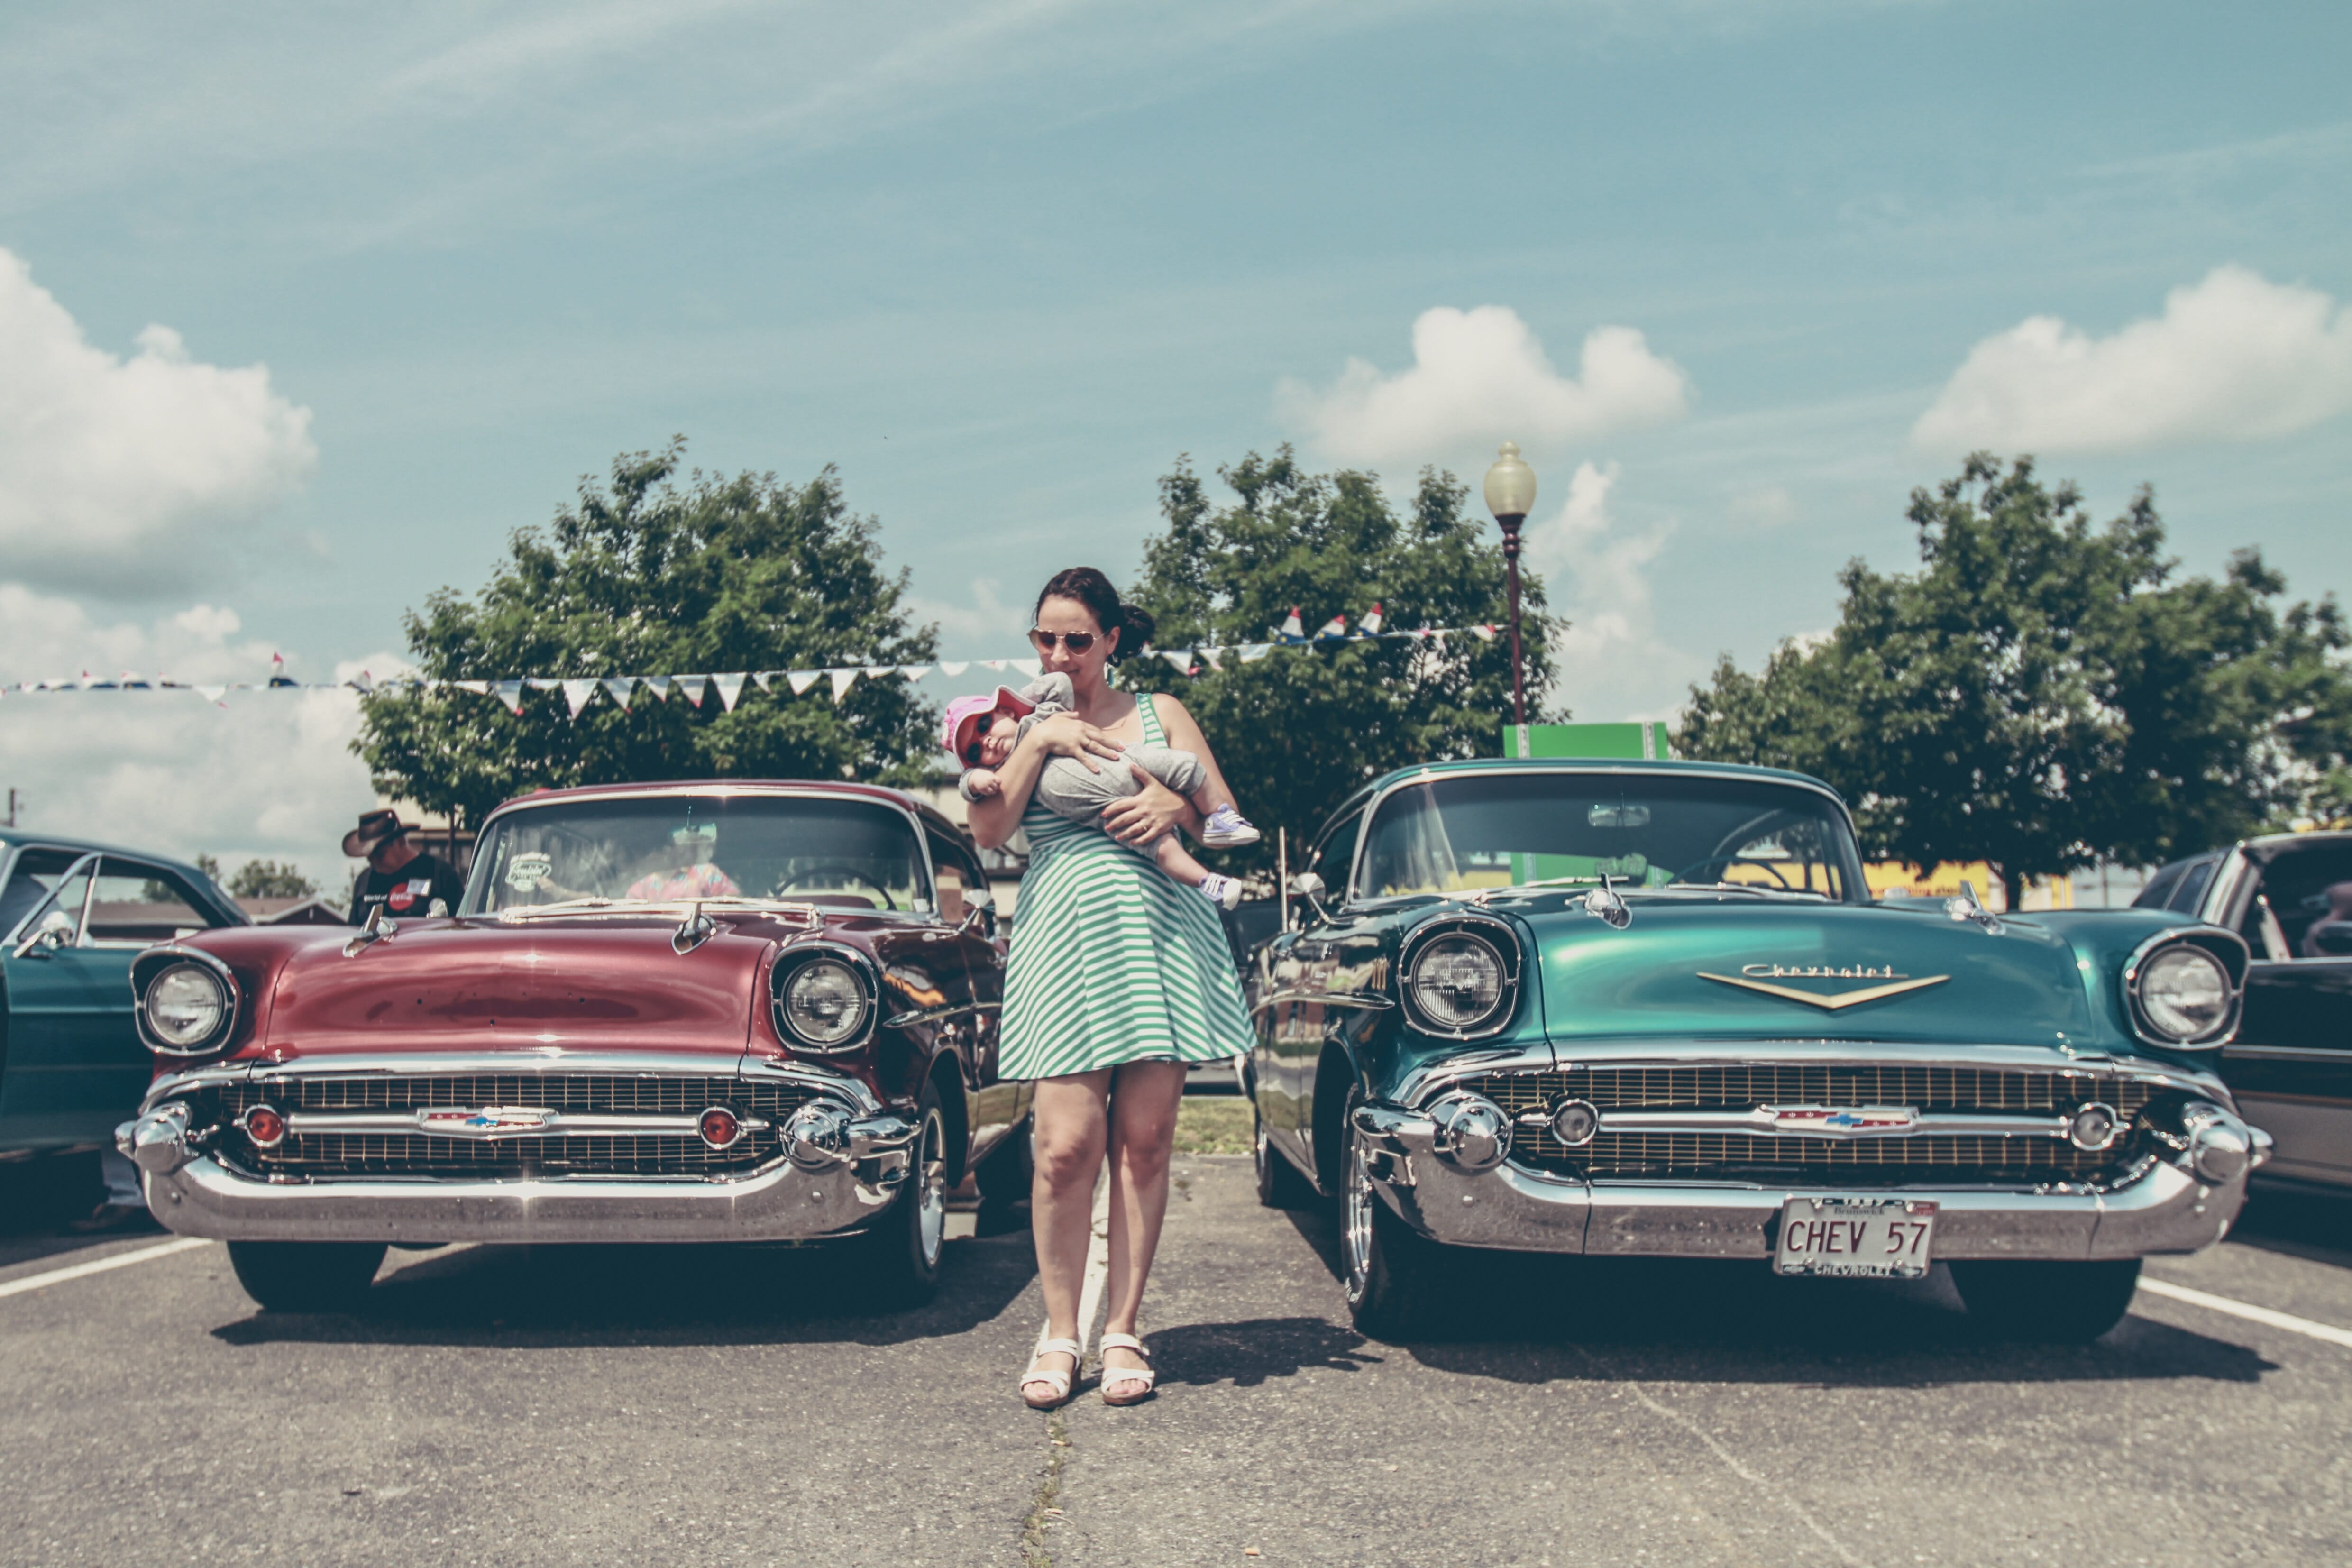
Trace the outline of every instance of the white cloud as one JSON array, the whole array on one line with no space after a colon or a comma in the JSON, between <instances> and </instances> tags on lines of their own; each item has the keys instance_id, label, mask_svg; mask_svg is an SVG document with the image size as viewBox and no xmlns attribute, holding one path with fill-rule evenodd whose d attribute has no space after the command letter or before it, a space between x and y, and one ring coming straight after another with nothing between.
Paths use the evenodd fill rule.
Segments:
<instances>
[{"instance_id":1,"label":"white cloud","mask_svg":"<svg viewBox=\"0 0 2352 1568\"><path fill-rule=\"evenodd\" d=\"M1671 420L1685 412L1689 384L1679 365L1651 352L1641 331L1622 326L1595 327L1583 341L1576 376L1561 375L1533 332L1512 309L1486 305L1466 311L1441 306L1423 312L1412 325L1413 366L1389 376L1361 359L1350 359L1335 384L1322 392L1286 378L1276 390L1279 408L1327 457L1344 462L1426 461L1469 443L1483 446L1511 438L1528 447Z\"/></svg>"},{"instance_id":2,"label":"white cloud","mask_svg":"<svg viewBox=\"0 0 2352 1568\"><path fill-rule=\"evenodd\" d=\"M2171 443L2258 440L2294 434L2352 408L2352 313L2315 289L2273 283L2243 267L2225 266L2168 296L2162 316L2132 322L2109 338L2095 339L2053 316L2035 316L1978 344L1912 430L1912 444L1924 451L1955 452L1981 447L2042 452L2121 452Z\"/></svg>"},{"instance_id":3,"label":"white cloud","mask_svg":"<svg viewBox=\"0 0 2352 1568\"><path fill-rule=\"evenodd\" d=\"M1642 532L1628 531L1612 514L1609 501L1621 474L1615 462L1598 468L1589 461L1580 463L1570 480L1568 499L1559 511L1526 531L1526 559L1543 576L1553 612L1566 615L1572 624L1554 647L1554 701L1565 704L1579 721L1610 721L1664 715L1629 712L1629 707L1696 665L1683 653L1658 635L1650 572L1674 529L1669 522Z\"/></svg>"},{"instance_id":4,"label":"white cloud","mask_svg":"<svg viewBox=\"0 0 2352 1568\"><path fill-rule=\"evenodd\" d=\"M138 336L138 353L126 360L89 344L68 311L34 280L24 260L0 248L0 547L12 577L29 582L138 589L215 552L226 530L266 510L309 473L317 454L309 432L310 414L273 393L266 366L226 369L191 360L177 332L152 324Z\"/></svg>"},{"instance_id":5,"label":"white cloud","mask_svg":"<svg viewBox=\"0 0 2352 1568\"><path fill-rule=\"evenodd\" d=\"M231 868L254 857L293 861L331 891L347 874L339 837L376 799L364 766L348 748L357 731L357 697L351 690L231 691L226 709L188 690L9 692L0 702L0 783L20 791L22 826L190 858L209 852ZM0 583L0 672L13 681L92 673L110 679L125 670L205 683L268 679L272 647L257 640L236 640L240 617L226 608L199 605L146 624L100 622L75 601ZM362 663L379 676L399 666L396 656L377 654L332 671L306 671L297 655L289 665L297 677L348 679Z\"/></svg>"}]
</instances>

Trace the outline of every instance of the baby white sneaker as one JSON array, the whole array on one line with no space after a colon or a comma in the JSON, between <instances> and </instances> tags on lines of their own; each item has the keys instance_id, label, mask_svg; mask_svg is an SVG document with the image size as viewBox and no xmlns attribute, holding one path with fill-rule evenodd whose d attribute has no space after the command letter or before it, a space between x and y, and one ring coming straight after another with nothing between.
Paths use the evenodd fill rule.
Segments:
<instances>
[{"instance_id":1,"label":"baby white sneaker","mask_svg":"<svg viewBox=\"0 0 2352 1568\"><path fill-rule=\"evenodd\" d=\"M1262 833L1240 815L1234 805L1225 805L1214 808L1203 821L1199 841L1204 847L1220 849L1244 847L1260 842Z\"/></svg>"},{"instance_id":2,"label":"baby white sneaker","mask_svg":"<svg viewBox=\"0 0 2352 1568\"><path fill-rule=\"evenodd\" d=\"M1222 909L1227 910L1235 910L1241 900L1242 886L1238 879L1211 873L1206 876L1197 889L1201 895Z\"/></svg>"}]
</instances>

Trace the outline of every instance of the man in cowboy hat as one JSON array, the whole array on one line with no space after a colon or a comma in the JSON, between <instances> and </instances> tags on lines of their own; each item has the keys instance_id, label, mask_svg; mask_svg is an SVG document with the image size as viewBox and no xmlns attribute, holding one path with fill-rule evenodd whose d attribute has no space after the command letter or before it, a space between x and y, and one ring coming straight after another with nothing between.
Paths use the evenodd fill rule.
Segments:
<instances>
[{"instance_id":1,"label":"man in cowboy hat","mask_svg":"<svg viewBox=\"0 0 2352 1568\"><path fill-rule=\"evenodd\" d=\"M365 858L368 867L356 878L350 912L354 923L364 923L371 911L380 906L388 917L424 917L436 900L449 911L455 911L462 897L464 882L446 862L409 844L406 837L415 826L400 821L394 809L381 808L362 814L357 826L341 840L344 856Z\"/></svg>"}]
</instances>

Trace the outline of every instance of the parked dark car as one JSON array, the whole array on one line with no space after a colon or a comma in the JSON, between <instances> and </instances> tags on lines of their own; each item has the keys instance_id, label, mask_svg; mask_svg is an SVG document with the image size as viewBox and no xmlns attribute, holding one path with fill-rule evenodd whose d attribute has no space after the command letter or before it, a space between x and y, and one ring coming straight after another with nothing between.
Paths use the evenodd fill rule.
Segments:
<instances>
[{"instance_id":1,"label":"parked dark car","mask_svg":"<svg viewBox=\"0 0 2352 1568\"><path fill-rule=\"evenodd\" d=\"M107 1148L116 1124L136 1109L152 1076L152 1059L137 1035L129 974L136 957L156 945L247 922L247 917L201 870L158 855L19 830L0 830L0 1159Z\"/></svg>"},{"instance_id":2,"label":"parked dark car","mask_svg":"<svg viewBox=\"0 0 2352 1568\"><path fill-rule=\"evenodd\" d=\"M2235 932L2183 914L2137 910L1996 916L1976 900L1873 901L1845 805L1825 784L1790 772L1698 763L1501 761L1441 763L1387 775L1349 798L1318 836L1297 889L1307 901L1299 927L1259 947L1247 982L1256 1036L1248 1065L1261 1196L1275 1205L1338 1195L1348 1300L1367 1332L1406 1334L1462 1289L1453 1248L1769 1260L1784 1275L1910 1279L1944 1261L1972 1315L2013 1336L2083 1340L2112 1328L2128 1307L2144 1256L2196 1251L2225 1234L2268 1142L2241 1117L2213 1060L2236 1026L2248 946Z\"/></svg>"},{"instance_id":3,"label":"parked dark car","mask_svg":"<svg viewBox=\"0 0 2352 1568\"><path fill-rule=\"evenodd\" d=\"M2264 1183L2352 1190L2352 832L2311 832L2259 837L2167 865L2158 871L2136 901L2139 908L2168 910L2238 931L2251 946L2252 960L2245 983L2244 1015L2236 1037L2221 1050L2221 1071L2249 1117L2277 1139L2275 1158L2261 1173Z\"/></svg>"},{"instance_id":4,"label":"parked dark car","mask_svg":"<svg viewBox=\"0 0 2352 1568\"><path fill-rule=\"evenodd\" d=\"M543 793L509 803L487 818L462 905L454 913L342 929L257 926L155 948L135 965L142 1029L160 1069L139 1118L117 1137L143 1170L150 1211L174 1232L225 1239L241 1283L265 1307L320 1307L352 1300L368 1288L390 1243L845 1241L859 1276L893 1301L928 1295L940 1260L947 1193L976 1168L984 1194L1026 1194L1028 1088L996 1073L1005 944L994 934L988 884L961 830L901 792L836 783L724 782L611 786Z\"/></svg>"}]
</instances>

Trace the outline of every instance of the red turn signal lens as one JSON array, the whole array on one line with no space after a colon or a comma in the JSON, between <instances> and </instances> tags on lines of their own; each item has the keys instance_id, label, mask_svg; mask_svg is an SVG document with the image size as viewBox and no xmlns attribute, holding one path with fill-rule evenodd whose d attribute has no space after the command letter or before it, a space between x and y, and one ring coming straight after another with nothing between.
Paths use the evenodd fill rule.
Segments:
<instances>
[{"instance_id":1,"label":"red turn signal lens","mask_svg":"<svg viewBox=\"0 0 2352 1568\"><path fill-rule=\"evenodd\" d=\"M702 1112L698 1121L698 1131L705 1143L715 1150L723 1150L736 1142L741 1135L740 1121L733 1111L724 1107L713 1107Z\"/></svg>"},{"instance_id":2,"label":"red turn signal lens","mask_svg":"<svg viewBox=\"0 0 2352 1568\"><path fill-rule=\"evenodd\" d=\"M274 1148L283 1142L286 1131L285 1119L281 1113L267 1104L252 1108L246 1113L243 1124L247 1137L256 1147L266 1149Z\"/></svg>"}]
</instances>

